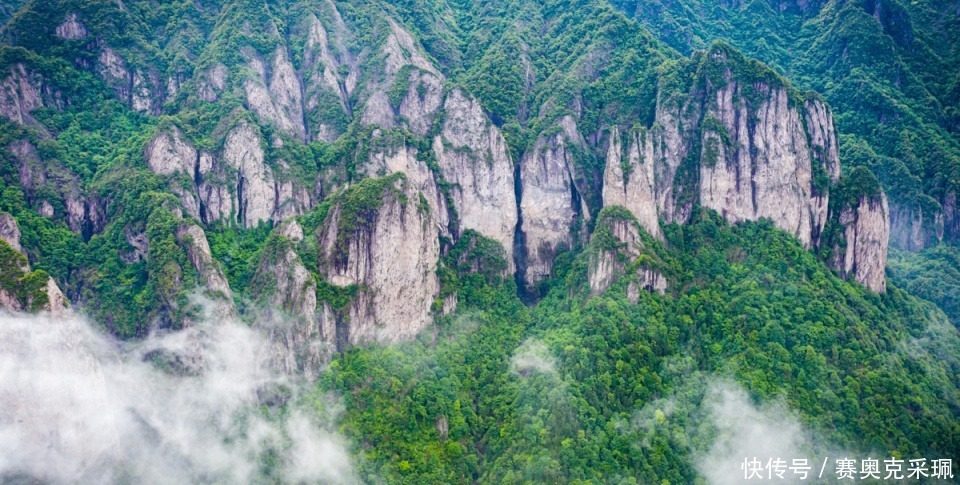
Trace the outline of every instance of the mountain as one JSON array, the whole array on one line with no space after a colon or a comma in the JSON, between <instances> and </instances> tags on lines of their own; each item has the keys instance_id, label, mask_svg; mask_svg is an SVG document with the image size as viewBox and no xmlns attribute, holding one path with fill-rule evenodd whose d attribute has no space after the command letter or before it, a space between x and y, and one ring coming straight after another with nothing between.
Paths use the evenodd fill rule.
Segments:
<instances>
[{"instance_id":1,"label":"mountain","mask_svg":"<svg viewBox=\"0 0 960 485\"><path fill-rule=\"evenodd\" d=\"M648 2L573 0L527 1L219 0L158 4L146 1L30 0L4 8L0 52L0 228L5 227L1 264L17 271L0 282L0 297L9 311L73 306L121 342L201 328L206 319L242 320L270 340L268 362L275 371L344 397L343 432L353 443L361 480L433 481L718 480L695 459L718 459L703 417L744 396L760 418L776 400L791 410L785 419L818 438L798 437L797 454L842 449L858 454L960 458L960 360L957 310L948 291L934 292L927 280L957 273L952 248L960 234L955 198L960 175L957 75L958 46L948 33L960 19L950 2Z\"/></svg>"}]
</instances>

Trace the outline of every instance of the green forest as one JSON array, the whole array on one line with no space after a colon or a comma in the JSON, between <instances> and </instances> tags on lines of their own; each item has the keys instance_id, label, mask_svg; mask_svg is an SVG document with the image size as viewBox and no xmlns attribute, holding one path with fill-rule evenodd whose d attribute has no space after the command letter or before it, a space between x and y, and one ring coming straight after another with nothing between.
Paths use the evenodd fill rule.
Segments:
<instances>
[{"instance_id":1,"label":"green forest","mask_svg":"<svg viewBox=\"0 0 960 485\"><path fill-rule=\"evenodd\" d=\"M257 391L245 419L285 424L304 409L343 441L350 463L350 477L298 480L286 473L297 438L285 427L275 448L245 450L251 483L731 483L747 453L763 453L761 433L785 459L833 457L960 460L960 39L960 4L955 0L694 0L689 2L614 0L173 0L10 0L0 6L0 310L36 314L53 309L56 286L74 311L119 349L148 349L157 339L228 319L264 335L283 363L283 400ZM147 353L143 360L166 375L190 379L190 360ZM57 476L35 477L0 458L0 483L59 483ZM151 479L117 464L107 484ZM190 477L199 484L236 481L226 472ZM176 448L159 433L156 449Z\"/></svg>"}]
</instances>

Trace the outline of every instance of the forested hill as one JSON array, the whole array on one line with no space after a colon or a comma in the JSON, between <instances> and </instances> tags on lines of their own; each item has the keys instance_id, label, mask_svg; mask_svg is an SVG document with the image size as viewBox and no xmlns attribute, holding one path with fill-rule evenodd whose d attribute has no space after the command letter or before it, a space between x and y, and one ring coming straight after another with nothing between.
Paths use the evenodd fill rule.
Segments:
<instances>
[{"instance_id":1,"label":"forested hill","mask_svg":"<svg viewBox=\"0 0 960 485\"><path fill-rule=\"evenodd\" d=\"M960 28L960 4L943 1L715 2L376 0L213 0L155 1L31 0L0 5L0 306L11 311L72 311L86 316L105 334L131 345L236 319L270 341L269 368L309 388L308 396L342 395L342 415L310 400L316 414L335 414L360 480L426 482L724 482L724 474L755 441L729 422L755 420L790 445L775 451L811 458L841 449L853 456L960 458L960 325L957 190L960 185L960 46L950 33ZM286 455L265 449L253 453L256 479L277 480ZM193 358L152 353L148 362L177 376L190 375ZM295 403L272 393L258 402L265 419L285 419Z\"/></svg>"}]
</instances>

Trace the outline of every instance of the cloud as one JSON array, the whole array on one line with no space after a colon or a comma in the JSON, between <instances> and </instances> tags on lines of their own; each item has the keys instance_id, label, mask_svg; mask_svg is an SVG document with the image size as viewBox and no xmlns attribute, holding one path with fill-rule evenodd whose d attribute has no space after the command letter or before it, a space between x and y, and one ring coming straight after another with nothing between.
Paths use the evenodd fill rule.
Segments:
<instances>
[{"instance_id":1,"label":"cloud","mask_svg":"<svg viewBox=\"0 0 960 485\"><path fill-rule=\"evenodd\" d=\"M154 336L138 344L123 344L97 333L81 316L30 316L1 314L0 319L0 481L24 478L60 483L199 483L210 482L247 483L267 476L280 477L289 483L309 482L342 483L355 481L345 444L332 430L332 414L322 415L297 399L304 384L269 370L270 347L263 335L236 321L203 322L188 330Z\"/></svg>"},{"instance_id":2,"label":"cloud","mask_svg":"<svg viewBox=\"0 0 960 485\"><path fill-rule=\"evenodd\" d=\"M694 455L697 470L709 483L723 485L743 482L744 472L741 466L745 458L756 459L765 465L770 458L781 458L788 466L794 459L808 458L812 467L816 466L812 457L808 455L811 449L809 434L793 414L783 405L778 403L759 406L754 405L746 391L734 382L722 379L712 379L709 384L701 406L709 425L715 431L715 437L707 452ZM784 476L788 479L794 478L791 472L787 471Z\"/></svg>"},{"instance_id":3,"label":"cloud","mask_svg":"<svg viewBox=\"0 0 960 485\"><path fill-rule=\"evenodd\" d=\"M535 372L546 374L551 374L555 373L555 361L548 347L540 341L534 338L529 338L516 349L511 359L511 371L523 376L527 376Z\"/></svg>"}]
</instances>

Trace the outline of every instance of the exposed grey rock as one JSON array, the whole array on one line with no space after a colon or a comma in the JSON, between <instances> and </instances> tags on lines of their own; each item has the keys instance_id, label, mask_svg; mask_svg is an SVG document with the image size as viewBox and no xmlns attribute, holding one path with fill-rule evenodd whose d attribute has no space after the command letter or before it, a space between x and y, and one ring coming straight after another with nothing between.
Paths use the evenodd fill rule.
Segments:
<instances>
[{"instance_id":1,"label":"exposed grey rock","mask_svg":"<svg viewBox=\"0 0 960 485\"><path fill-rule=\"evenodd\" d=\"M32 308L36 305L33 294L26 295L25 301L18 297L14 289L0 288L0 309L15 312L27 310L36 310L59 313L67 310L70 306L69 301L52 278L48 278L43 291L47 299L46 303L38 308ZM26 254L20 243L21 233L17 223L11 214L0 213L0 240L25 257L18 268L21 273L30 273L30 266L26 259Z\"/></svg>"},{"instance_id":2,"label":"exposed grey rock","mask_svg":"<svg viewBox=\"0 0 960 485\"><path fill-rule=\"evenodd\" d=\"M22 125L32 124L36 121L31 117L31 112L44 106L44 99L50 95L45 96L45 92L50 90L45 88L43 78L38 74L29 69L22 63L11 65L9 73L0 83L0 115L15 123Z\"/></svg>"},{"instance_id":3,"label":"exposed grey rock","mask_svg":"<svg viewBox=\"0 0 960 485\"><path fill-rule=\"evenodd\" d=\"M440 228L441 233L447 235L448 217L446 202L439 188L433 173L425 163L417 158L417 150L404 144L400 146L392 147L386 147L382 150L373 151L364 167L364 171L368 177L381 177L396 173L403 173L408 184L422 195L432 209L429 216L432 225ZM376 129L370 138L374 140L385 135Z\"/></svg>"},{"instance_id":4,"label":"exposed grey rock","mask_svg":"<svg viewBox=\"0 0 960 485\"><path fill-rule=\"evenodd\" d=\"M205 233L201 227L191 223L181 225L177 232L177 238L186 252L193 267L199 272L201 282L212 296L228 301L232 301L232 293L226 278L217 261L213 259L211 251Z\"/></svg>"},{"instance_id":5,"label":"exposed grey rock","mask_svg":"<svg viewBox=\"0 0 960 485\"><path fill-rule=\"evenodd\" d=\"M554 259L558 252L565 248L572 248L574 242L570 230L581 217L586 217L588 213L573 180L573 155L568 147L573 144L582 147L586 145L570 115L559 120L560 132L549 136L539 136L534 147L521 160L520 172L522 196L520 206L522 228L526 241L525 269L524 280L528 286L533 286L550 274Z\"/></svg>"},{"instance_id":6,"label":"exposed grey rock","mask_svg":"<svg viewBox=\"0 0 960 485\"><path fill-rule=\"evenodd\" d=\"M662 233L659 222L659 214L654 188L654 168L655 162L653 136L643 131L629 133L626 148L622 144L619 129L613 128L611 135L604 174L603 197L603 206L618 205L627 208L649 234L662 239Z\"/></svg>"},{"instance_id":7,"label":"exposed grey rock","mask_svg":"<svg viewBox=\"0 0 960 485\"><path fill-rule=\"evenodd\" d=\"M411 339L432 322L431 307L439 292L439 282L436 270L439 258L439 228L433 224L430 214L437 208L420 205L420 193L402 177L384 192L379 206L363 213L362 225L351 232L341 226L342 217L346 217L340 204L334 206L319 233L321 275L328 283L341 288L356 286L358 292L348 307L336 312L335 322L338 348L369 341L392 342ZM362 221L349 221L347 228Z\"/></svg>"},{"instance_id":8,"label":"exposed grey rock","mask_svg":"<svg viewBox=\"0 0 960 485\"><path fill-rule=\"evenodd\" d=\"M591 295L595 296L604 292L623 275L627 267L631 266L646 249L640 234L639 225L636 221L614 216L605 216L601 214L598 224L597 233L605 240L595 242L591 252L588 264L588 282ZM645 265L639 265L636 270L636 277L627 287L628 297L639 289L663 293L666 288L666 280L660 272ZM630 299L635 302L635 298Z\"/></svg>"},{"instance_id":9,"label":"exposed grey rock","mask_svg":"<svg viewBox=\"0 0 960 485\"><path fill-rule=\"evenodd\" d=\"M444 106L444 120L441 132L434 140L433 148L444 179L451 184L451 193L454 205L459 216L459 232L472 229L502 244L506 252L509 272L513 272L513 248L515 231L518 219L514 182L514 171L505 140L499 129L486 117L478 101L468 97L460 89L455 89L447 96Z\"/></svg>"},{"instance_id":10,"label":"exposed grey rock","mask_svg":"<svg viewBox=\"0 0 960 485\"><path fill-rule=\"evenodd\" d=\"M636 270L636 279L628 284L626 292L628 300L635 305L639 300L640 291L645 291L651 293L665 294L667 287L667 281L663 274L653 269L641 266Z\"/></svg>"},{"instance_id":11,"label":"exposed grey rock","mask_svg":"<svg viewBox=\"0 0 960 485\"><path fill-rule=\"evenodd\" d=\"M327 30L314 14L310 14L305 22L306 36L304 51L303 73L305 98L305 112L311 121L309 128L313 139L331 142L341 134L342 128L338 126L337 120L329 119L326 113L333 109L338 109L346 114L350 113L350 96L356 86L358 75L357 61L350 54L343 44L343 40L340 35L334 35L333 46ZM335 18L339 19L336 9L331 5ZM328 106L334 99L338 105L334 107ZM340 73L343 69L347 70L345 77Z\"/></svg>"},{"instance_id":12,"label":"exposed grey rock","mask_svg":"<svg viewBox=\"0 0 960 485\"><path fill-rule=\"evenodd\" d=\"M226 86L228 71L224 64L218 63L204 71L200 76L197 82L197 94L200 99L209 102L213 102L217 100Z\"/></svg>"},{"instance_id":13,"label":"exposed grey rock","mask_svg":"<svg viewBox=\"0 0 960 485\"><path fill-rule=\"evenodd\" d=\"M97 73L115 92L118 98L129 104L131 96L132 79L125 60L120 56L110 47L103 47L100 52L96 68Z\"/></svg>"},{"instance_id":14,"label":"exposed grey rock","mask_svg":"<svg viewBox=\"0 0 960 485\"><path fill-rule=\"evenodd\" d=\"M271 219L274 207L274 192L272 171L265 165L260 136L254 128L247 124L240 124L228 134L224 145L223 158L224 162L238 172L237 190L237 221L247 227L251 227Z\"/></svg>"},{"instance_id":15,"label":"exposed grey rock","mask_svg":"<svg viewBox=\"0 0 960 485\"><path fill-rule=\"evenodd\" d=\"M302 87L284 46L277 47L271 57L269 68L263 58L250 48L242 50L249 68L255 73L255 77L249 77L244 82L247 102L251 110L263 120L275 126L284 133L301 141L307 141L303 110Z\"/></svg>"},{"instance_id":16,"label":"exposed grey rock","mask_svg":"<svg viewBox=\"0 0 960 485\"><path fill-rule=\"evenodd\" d=\"M812 196L812 171L809 150L800 113L788 105L788 95L784 89L773 89L756 83L752 86L764 99L752 114L738 82L730 80L727 85L716 92L716 104L709 103L706 115L722 125L727 133L723 134L704 128L700 169L700 203L705 207L712 208L733 223L764 218L771 218L776 226L794 235L808 248L813 246L813 234L819 234L822 228L814 229L810 204ZM748 125L755 114L752 130Z\"/></svg>"},{"instance_id":17,"label":"exposed grey rock","mask_svg":"<svg viewBox=\"0 0 960 485\"><path fill-rule=\"evenodd\" d=\"M852 278L878 294L886 291L885 269L888 248L889 230L888 203L885 195L881 193L876 196L861 196L855 206L842 208L839 217L839 223L845 227L844 232L845 248L834 248L834 260L832 264L844 278Z\"/></svg>"},{"instance_id":18,"label":"exposed grey rock","mask_svg":"<svg viewBox=\"0 0 960 485\"><path fill-rule=\"evenodd\" d=\"M254 299L265 306L262 317L256 320L257 324L267 330L273 343L270 352L270 359L276 369L290 375L301 374L311 380L315 378L324 363L328 360L335 337L333 331L325 335L319 321L317 294L317 283L313 276L304 266L294 248L297 242L287 236L303 238L303 229L293 220L284 223L276 232L277 238L272 240L264 250L251 286Z\"/></svg>"},{"instance_id":19,"label":"exposed grey rock","mask_svg":"<svg viewBox=\"0 0 960 485\"><path fill-rule=\"evenodd\" d=\"M124 228L125 241L133 248L133 250L120 256L122 260L128 264L134 263L139 261L146 260L149 248L149 241L146 235L142 230L138 231L132 230L129 226Z\"/></svg>"},{"instance_id":20,"label":"exposed grey rock","mask_svg":"<svg viewBox=\"0 0 960 485\"><path fill-rule=\"evenodd\" d=\"M198 153L192 146L183 140L183 135L177 127L159 132L148 145L146 156L148 167L155 173L168 176L178 173L188 174L192 177L198 161Z\"/></svg>"},{"instance_id":21,"label":"exposed grey rock","mask_svg":"<svg viewBox=\"0 0 960 485\"><path fill-rule=\"evenodd\" d=\"M17 224L12 215L5 213L0 213L0 240L4 241L12 247L16 251L24 255L26 255L20 243L21 233Z\"/></svg>"},{"instance_id":22,"label":"exposed grey rock","mask_svg":"<svg viewBox=\"0 0 960 485\"><path fill-rule=\"evenodd\" d=\"M890 204L890 245L912 251L918 251L926 247L937 244L944 236L944 221L945 211L933 211L926 213L919 205L906 203Z\"/></svg>"},{"instance_id":23,"label":"exposed grey rock","mask_svg":"<svg viewBox=\"0 0 960 485\"><path fill-rule=\"evenodd\" d=\"M82 22L80 22L76 13L69 13L66 17L63 23L58 26L55 31L56 36L62 39L71 40L85 39L88 33Z\"/></svg>"},{"instance_id":24,"label":"exposed grey rock","mask_svg":"<svg viewBox=\"0 0 960 485\"><path fill-rule=\"evenodd\" d=\"M371 93L367 100L361 118L361 123L386 128L393 128L398 122L395 115L399 114L410 130L420 136L424 136L429 132L437 113L443 102L443 85L445 78L424 55L420 47L409 33L393 20L389 20L391 30L381 48L380 54L384 59L383 67L379 77L368 87ZM387 92L397 83L407 82L406 91L398 106L392 106ZM402 80L400 76L409 76Z\"/></svg>"},{"instance_id":25,"label":"exposed grey rock","mask_svg":"<svg viewBox=\"0 0 960 485\"><path fill-rule=\"evenodd\" d=\"M26 138L14 142L8 147L19 165L18 173L20 185L23 189L29 203L34 207L39 207L40 212L52 216L55 212L51 202L40 197L49 197L51 193L57 194L64 205L64 219L72 231L88 236L101 230L104 224L103 208L96 197L85 197L81 188L82 184L78 176L56 161L47 162L40 160L33 145Z\"/></svg>"},{"instance_id":26,"label":"exposed grey rock","mask_svg":"<svg viewBox=\"0 0 960 485\"><path fill-rule=\"evenodd\" d=\"M393 128L395 124L393 109L390 105L389 96L383 91L375 91L367 100L361 118L361 123L368 126L378 126L386 129Z\"/></svg>"},{"instance_id":27,"label":"exposed grey rock","mask_svg":"<svg viewBox=\"0 0 960 485\"><path fill-rule=\"evenodd\" d=\"M408 74L408 89L399 106L399 113L403 118L411 131L416 135L422 137L427 136L431 130L436 116L443 101L443 79L432 73L413 69Z\"/></svg>"}]
</instances>

